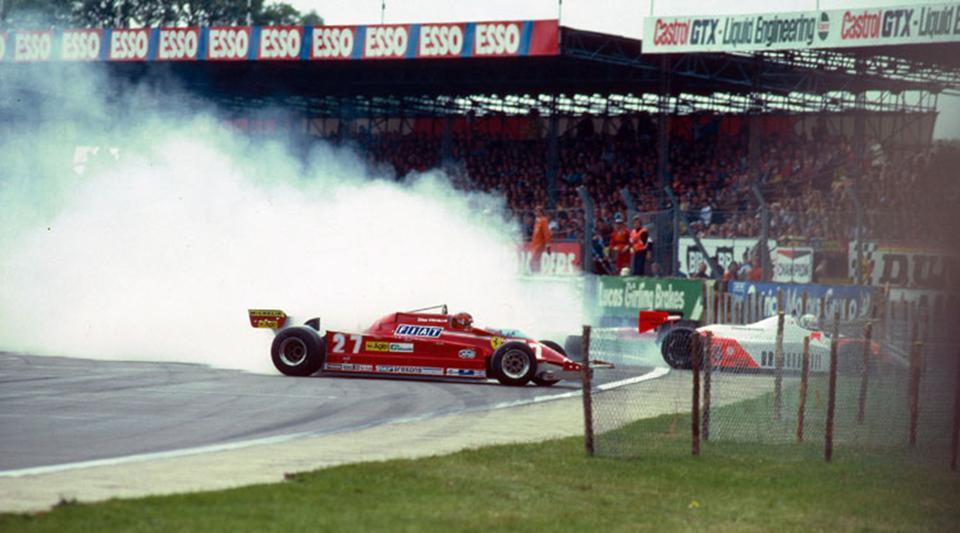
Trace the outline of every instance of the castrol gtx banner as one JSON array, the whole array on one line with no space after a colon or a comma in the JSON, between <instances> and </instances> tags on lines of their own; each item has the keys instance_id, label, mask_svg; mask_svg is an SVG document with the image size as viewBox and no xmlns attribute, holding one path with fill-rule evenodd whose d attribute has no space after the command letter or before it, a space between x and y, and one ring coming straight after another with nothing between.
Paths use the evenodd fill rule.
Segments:
<instances>
[{"instance_id":1,"label":"castrol gtx banner","mask_svg":"<svg viewBox=\"0 0 960 533\"><path fill-rule=\"evenodd\" d=\"M890 7L865 7L812 11L739 15L660 17L649 17L644 20L642 47L644 53L722 52L855 47L902 45L960 41L960 2L920 3Z\"/></svg>"},{"instance_id":2,"label":"castrol gtx banner","mask_svg":"<svg viewBox=\"0 0 960 533\"><path fill-rule=\"evenodd\" d=\"M315 61L441 59L483 57L508 57L558 55L558 26L557 20L505 21L423 24L359 25L347 26L263 26L111 29L15 30L0 33L0 62L91 61L127 62L160 61Z\"/></svg>"}]
</instances>

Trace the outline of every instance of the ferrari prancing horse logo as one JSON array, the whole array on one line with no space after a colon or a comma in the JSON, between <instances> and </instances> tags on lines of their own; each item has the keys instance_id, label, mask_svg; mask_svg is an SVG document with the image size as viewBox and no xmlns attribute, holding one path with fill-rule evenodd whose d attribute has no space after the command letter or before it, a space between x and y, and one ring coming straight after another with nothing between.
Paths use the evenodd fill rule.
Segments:
<instances>
[{"instance_id":1,"label":"ferrari prancing horse logo","mask_svg":"<svg viewBox=\"0 0 960 533\"><path fill-rule=\"evenodd\" d=\"M491 337L490 342L491 345L494 350L498 349L504 342L504 338L497 336L493 336L495 337Z\"/></svg>"}]
</instances>

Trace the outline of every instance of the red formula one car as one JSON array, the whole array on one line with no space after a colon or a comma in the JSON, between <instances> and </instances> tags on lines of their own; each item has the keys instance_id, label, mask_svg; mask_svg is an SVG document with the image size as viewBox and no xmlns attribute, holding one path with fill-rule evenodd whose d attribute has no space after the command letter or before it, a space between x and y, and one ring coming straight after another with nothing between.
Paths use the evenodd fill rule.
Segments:
<instances>
[{"instance_id":1,"label":"red formula one car","mask_svg":"<svg viewBox=\"0 0 960 533\"><path fill-rule=\"evenodd\" d=\"M778 318L773 316L748 325L715 324L699 327L683 324L673 325L680 318L661 311L640 311L638 319L639 334L660 327L658 337L663 358L672 368L690 368L692 337L698 334L704 337L708 331L713 334L711 354L714 367L743 370L770 370L775 368L776 339ZM801 370L804 337L809 337L809 371L826 373L829 369L832 342L837 342L838 363L840 371L846 373L858 371L862 365L865 339L841 336L836 339L819 327L819 323L812 314L797 318L786 314L784 318L782 345L784 370ZM876 342L871 342L870 353L874 361L880 356L880 348Z\"/></svg>"},{"instance_id":2,"label":"red formula one car","mask_svg":"<svg viewBox=\"0 0 960 533\"><path fill-rule=\"evenodd\" d=\"M250 324L256 328L269 328L275 331L271 352L273 363L282 374L293 376L309 376L321 370L325 373L367 374L478 379L494 378L504 385L521 386L531 382L544 387L554 385L567 373L580 371L581 365L567 358L562 347L552 341L535 341L515 332L474 327L472 318L468 313L448 314L445 305L438 314L425 312L435 308L387 314L361 333L334 331L320 332L319 319L310 319L302 326L287 326L288 316L281 310L249 310Z\"/></svg>"}]
</instances>

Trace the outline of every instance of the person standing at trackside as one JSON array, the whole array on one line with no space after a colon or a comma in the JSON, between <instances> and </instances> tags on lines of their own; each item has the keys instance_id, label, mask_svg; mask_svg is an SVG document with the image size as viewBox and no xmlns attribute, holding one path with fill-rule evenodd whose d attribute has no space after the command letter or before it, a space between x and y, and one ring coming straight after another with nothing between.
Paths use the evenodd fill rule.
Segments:
<instances>
[{"instance_id":1,"label":"person standing at trackside","mask_svg":"<svg viewBox=\"0 0 960 533\"><path fill-rule=\"evenodd\" d=\"M611 235L609 244L611 256L615 263L615 272L619 274L623 273L624 269L629 270L630 254L630 236L629 232L626 228L622 217L620 213L616 213L614 220L614 229Z\"/></svg>"},{"instance_id":2,"label":"person standing at trackside","mask_svg":"<svg viewBox=\"0 0 960 533\"><path fill-rule=\"evenodd\" d=\"M532 272L536 273L541 271L541 261L543 253L550 253L551 236L551 232L549 228L549 220L544 213L543 207L539 205L535 207L535 220L531 240L532 250L532 254L530 266Z\"/></svg>"},{"instance_id":3,"label":"person standing at trackside","mask_svg":"<svg viewBox=\"0 0 960 533\"><path fill-rule=\"evenodd\" d=\"M638 214L633 216L633 227L630 232L629 239L632 254L631 259L631 270L633 276L643 276L645 273L645 262L647 251L647 243L649 238L648 231L643 227L641 218Z\"/></svg>"}]
</instances>

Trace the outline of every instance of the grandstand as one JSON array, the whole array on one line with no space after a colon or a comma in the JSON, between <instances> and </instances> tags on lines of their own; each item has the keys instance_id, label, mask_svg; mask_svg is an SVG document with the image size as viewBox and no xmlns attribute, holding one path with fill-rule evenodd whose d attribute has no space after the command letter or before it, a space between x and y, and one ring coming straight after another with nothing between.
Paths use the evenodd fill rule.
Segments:
<instances>
[{"instance_id":1,"label":"grandstand","mask_svg":"<svg viewBox=\"0 0 960 533\"><path fill-rule=\"evenodd\" d=\"M960 67L957 42L825 49L650 54L639 40L558 26L555 20L511 23L523 28L524 49L514 54L479 57L424 57L410 51L385 61L364 57L340 61L267 61L252 50L242 61L212 61L213 36L201 38L208 60L161 61L155 45L144 47L142 60L112 61L113 50L101 50L99 65L117 79L164 86L171 81L204 101L214 102L242 129L294 136L301 142L320 138L361 147L373 161L390 165L397 177L442 165L462 188L499 192L529 232L534 205L547 205L556 239L583 242L582 263L598 273L610 273L605 261L590 261L591 254L607 247L614 217L641 213L655 244L647 261L649 274L691 274L694 269L684 260L681 239L750 239L813 247L824 260L817 268L820 279L856 278L864 268L847 269L847 243L876 239L937 243L936 225L908 213L933 200L941 211L957 199L957 185L943 174L958 157L955 148L933 149L932 136L939 94L960 94ZM316 59L317 45L308 52L311 31L321 35L327 27L301 29L302 45L292 59ZM766 280L772 276L768 253L752 253ZM7 102L2 112L12 117L22 109ZM727 259L711 271L719 278L730 265ZM584 213L582 192L589 196L595 209ZM372 33L397 26L356 26ZM426 32L428 25L409 25L410 34ZM0 68L22 68L12 56ZM246 28L252 40L261 29ZM194 49L194 59L203 59L204 51ZM737 253L736 262L752 261Z\"/></svg>"}]
</instances>

